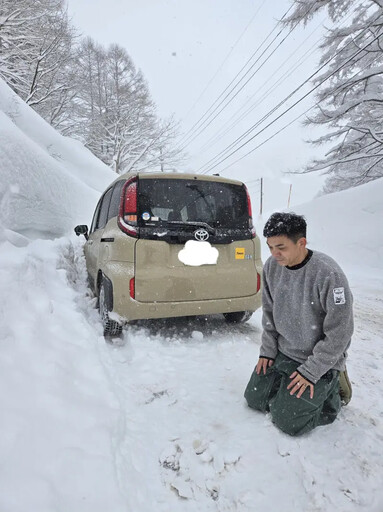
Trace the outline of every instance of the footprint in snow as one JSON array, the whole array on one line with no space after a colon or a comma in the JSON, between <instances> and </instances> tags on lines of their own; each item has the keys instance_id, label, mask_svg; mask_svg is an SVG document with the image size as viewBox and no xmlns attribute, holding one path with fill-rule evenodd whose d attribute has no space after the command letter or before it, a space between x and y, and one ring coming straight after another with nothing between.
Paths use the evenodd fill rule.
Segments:
<instances>
[{"instance_id":1,"label":"footprint in snow","mask_svg":"<svg viewBox=\"0 0 383 512\"><path fill-rule=\"evenodd\" d=\"M178 439L169 445L162 453L159 459L159 463L163 469L163 478L164 484L169 486L170 489L177 492L178 496L185 499L198 499L198 495L203 495L215 501L223 499L220 482L224 481L228 471L240 460L241 456L235 451L221 451L215 442L204 439L197 438L190 443L185 443Z\"/></svg>"}]
</instances>

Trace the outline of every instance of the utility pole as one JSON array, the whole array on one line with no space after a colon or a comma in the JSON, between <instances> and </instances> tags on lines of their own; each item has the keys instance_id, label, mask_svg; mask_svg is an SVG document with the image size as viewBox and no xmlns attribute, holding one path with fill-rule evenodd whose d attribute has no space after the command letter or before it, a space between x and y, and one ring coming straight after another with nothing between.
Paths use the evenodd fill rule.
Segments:
<instances>
[{"instance_id":1,"label":"utility pole","mask_svg":"<svg viewBox=\"0 0 383 512\"><path fill-rule=\"evenodd\" d=\"M260 178L260 215L262 215L263 205L263 178Z\"/></svg>"},{"instance_id":2,"label":"utility pole","mask_svg":"<svg viewBox=\"0 0 383 512\"><path fill-rule=\"evenodd\" d=\"M290 206L291 193L292 189L292 184L290 184L289 190L289 194L288 199L287 208L291 207Z\"/></svg>"},{"instance_id":3,"label":"utility pole","mask_svg":"<svg viewBox=\"0 0 383 512\"><path fill-rule=\"evenodd\" d=\"M164 172L164 167L163 154L162 145L160 148L160 160L161 172Z\"/></svg>"}]
</instances>

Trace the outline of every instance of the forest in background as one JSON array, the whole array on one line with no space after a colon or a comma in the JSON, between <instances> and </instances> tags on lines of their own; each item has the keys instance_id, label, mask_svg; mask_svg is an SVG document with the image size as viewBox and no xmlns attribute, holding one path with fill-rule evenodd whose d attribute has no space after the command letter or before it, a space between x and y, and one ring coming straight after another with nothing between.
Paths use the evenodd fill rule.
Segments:
<instances>
[{"instance_id":1,"label":"forest in background","mask_svg":"<svg viewBox=\"0 0 383 512\"><path fill-rule=\"evenodd\" d=\"M174 118L160 119L145 79L125 48L113 43L106 48L90 38L79 35L68 16L66 0L0 0L0 75L21 98L62 134L79 140L116 173L149 169L177 170L185 158L182 144L177 144L178 126ZM298 173L320 172L328 176L323 191L327 193L352 187L383 177L383 130L381 126L383 98L383 0L293 0L288 16L279 22L291 30L300 25L307 25L319 12L326 11L331 26L327 27L320 48L322 57L310 81L316 95L309 113L305 117L305 125L321 126L321 136L309 142L326 148L325 156L311 161L302 169L296 169Z\"/></svg>"},{"instance_id":2,"label":"forest in background","mask_svg":"<svg viewBox=\"0 0 383 512\"><path fill-rule=\"evenodd\" d=\"M117 173L149 169L174 170L181 158L175 147L177 125L174 118L159 119L145 79L125 49L117 44L111 44L107 49L88 37L81 37L69 19L65 0L0 0L0 75L19 96L50 124L62 134L79 140L99 158Z\"/></svg>"}]
</instances>

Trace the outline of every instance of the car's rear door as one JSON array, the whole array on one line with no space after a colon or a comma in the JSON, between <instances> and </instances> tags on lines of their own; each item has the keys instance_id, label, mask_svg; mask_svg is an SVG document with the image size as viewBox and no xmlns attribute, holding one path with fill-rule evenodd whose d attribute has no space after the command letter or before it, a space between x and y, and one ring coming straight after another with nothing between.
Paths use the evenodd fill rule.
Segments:
<instances>
[{"instance_id":1,"label":"car's rear door","mask_svg":"<svg viewBox=\"0 0 383 512\"><path fill-rule=\"evenodd\" d=\"M177 179L140 179L139 188L139 216L140 236L136 243L135 272L136 300L144 302L178 302L198 300L228 299L253 295L257 292L258 281L255 266L256 259L254 237L250 228L245 189L240 184L236 185L212 181ZM195 265L196 252L205 250L208 243L208 249L218 255L215 263L209 264ZM196 238L200 238L201 232L205 240L197 242ZM190 248L189 259L183 257ZM186 243L193 240L193 244Z\"/></svg>"}]
</instances>

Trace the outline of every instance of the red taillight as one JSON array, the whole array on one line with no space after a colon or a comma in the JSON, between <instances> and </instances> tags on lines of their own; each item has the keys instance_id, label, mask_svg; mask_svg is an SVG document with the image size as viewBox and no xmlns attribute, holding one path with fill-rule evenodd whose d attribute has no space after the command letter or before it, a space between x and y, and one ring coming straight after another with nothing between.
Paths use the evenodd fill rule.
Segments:
<instances>
[{"instance_id":1,"label":"red taillight","mask_svg":"<svg viewBox=\"0 0 383 512\"><path fill-rule=\"evenodd\" d=\"M261 276L258 272L257 275L257 291L258 293L261 287Z\"/></svg>"},{"instance_id":2,"label":"red taillight","mask_svg":"<svg viewBox=\"0 0 383 512\"><path fill-rule=\"evenodd\" d=\"M137 215L137 181L131 182L133 183L128 183L125 189L124 198L124 215Z\"/></svg>"},{"instance_id":3,"label":"red taillight","mask_svg":"<svg viewBox=\"0 0 383 512\"><path fill-rule=\"evenodd\" d=\"M127 181L123 188L119 214L118 219L118 224L121 230L132 236L138 236L137 225L137 177Z\"/></svg>"},{"instance_id":4,"label":"red taillight","mask_svg":"<svg viewBox=\"0 0 383 512\"><path fill-rule=\"evenodd\" d=\"M253 225L252 214L252 209L250 195L248 190L246 186L244 186L245 188L247 200L247 204L249 220L249 229L250 229L252 233L252 237L255 238L256 234L255 229Z\"/></svg>"},{"instance_id":5,"label":"red taillight","mask_svg":"<svg viewBox=\"0 0 383 512\"><path fill-rule=\"evenodd\" d=\"M135 278L133 278L131 279L130 280L129 286L130 290L130 297L134 299L135 299Z\"/></svg>"}]
</instances>

